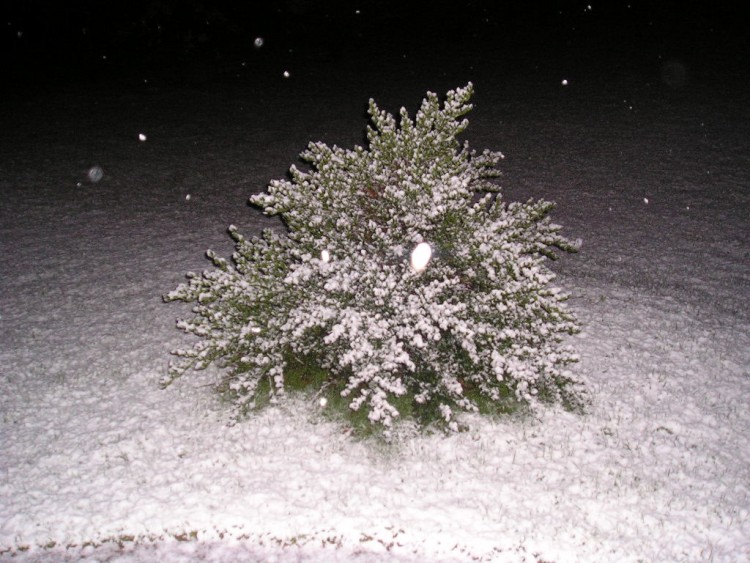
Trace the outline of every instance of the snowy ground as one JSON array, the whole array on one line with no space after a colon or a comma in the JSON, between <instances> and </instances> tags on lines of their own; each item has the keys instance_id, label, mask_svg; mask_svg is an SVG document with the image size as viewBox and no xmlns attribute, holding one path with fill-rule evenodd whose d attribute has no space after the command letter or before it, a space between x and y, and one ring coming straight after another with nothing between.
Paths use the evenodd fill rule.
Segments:
<instances>
[{"instance_id":1,"label":"snowy ground","mask_svg":"<svg viewBox=\"0 0 750 563\"><path fill-rule=\"evenodd\" d=\"M750 561L750 116L746 85L737 74L717 75L711 60L678 60L691 71L685 83L664 84L666 54L653 49L627 67L627 54L617 53L617 69L577 58L507 60L490 52L471 68L457 56L434 76L426 58L385 61L368 75L344 60L318 67L316 76L293 62L232 81L230 63L222 83L131 78L14 95L0 109L0 470L0 557L28 561L264 560L271 561ZM207 385L213 372L159 391L169 349L185 340L173 327L181 306L161 304L161 296L181 282L185 271L206 268L203 250L230 252L229 223L248 234L272 223L245 205L247 197L283 173L310 139L348 146L362 141L365 102L371 95L389 109L415 108L426 89L442 92L471 80L478 89L468 137L474 147L503 150L506 198L544 197L559 202L555 217L568 237L583 239L582 252L554 265L586 330L574 339L593 398L589 414L581 416L551 410L532 420L474 421L472 431L457 436L409 438L390 450L355 442L303 403L268 410L243 424L228 427L223 409ZM96 164L105 174L94 184L85 175Z\"/></svg>"}]
</instances>

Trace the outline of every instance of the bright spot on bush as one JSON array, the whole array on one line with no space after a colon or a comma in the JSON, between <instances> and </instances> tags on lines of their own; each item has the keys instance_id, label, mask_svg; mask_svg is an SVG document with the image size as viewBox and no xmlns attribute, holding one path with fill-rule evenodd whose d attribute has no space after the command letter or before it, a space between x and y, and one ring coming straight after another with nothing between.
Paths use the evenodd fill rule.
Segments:
<instances>
[{"instance_id":1,"label":"bright spot on bush","mask_svg":"<svg viewBox=\"0 0 750 563\"><path fill-rule=\"evenodd\" d=\"M423 271L426 267L432 255L432 250L429 244L424 242L418 244L412 252L411 257L411 267L417 272Z\"/></svg>"},{"instance_id":2,"label":"bright spot on bush","mask_svg":"<svg viewBox=\"0 0 750 563\"><path fill-rule=\"evenodd\" d=\"M191 199L191 195L189 194L188 193L185 197L185 200L188 201Z\"/></svg>"},{"instance_id":3,"label":"bright spot on bush","mask_svg":"<svg viewBox=\"0 0 750 563\"><path fill-rule=\"evenodd\" d=\"M325 407L327 404L327 400L325 397L321 397L323 398L320 398L319 403L321 407Z\"/></svg>"},{"instance_id":4,"label":"bright spot on bush","mask_svg":"<svg viewBox=\"0 0 750 563\"><path fill-rule=\"evenodd\" d=\"M328 263L329 262L331 258L330 253L329 251L324 249L321 253L321 259L324 263Z\"/></svg>"},{"instance_id":5,"label":"bright spot on bush","mask_svg":"<svg viewBox=\"0 0 750 563\"><path fill-rule=\"evenodd\" d=\"M285 70L283 73L283 75L285 78L289 78L290 74L289 72Z\"/></svg>"},{"instance_id":6,"label":"bright spot on bush","mask_svg":"<svg viewBox=\"0 0 750 563\"><path fill-rule=\"evenodd\" d=\"M262 47L264 43L264 39L261 37L256 37L254 40L254 45L257 49L258 48Z\"/></svg>"},{"instance_id":7,"label":"bright spot on bush","mask_svg":"<svg viewBox=\"0 0 750 563\"><path fill-rule=\"evenodd\" d=\"M648 204L649 203L649 199L645 197L644 196L643 200L645 204Z\"/></svg>"},{"instance_id":8,"label":"bright spot on bush","mask_svg":"<svg viewBox=\"0 0 750 563\"><path fill-rule=\"evenodd\" d=\"M87 175L90 181L95 183L99 181L103 178L103 169L99 166L93 166L88 170Z\"/></svg>"},{"instance_id":9,"label":"bright spot on bush","mask_svg":"<svg viewBox=\"0 0 750 563\"><path fill-rule=\"evenodd\" d=\"M562 81L562 85L565 86L569 85L568 84L568 80L567 79L563 79Z\"/></svg>"},{"instance_id":10,"label":"bright spot on bush","mask_svg":"<svg viewBox=\"0 0 750 563\"><path fill-rule=\"evenodd\" d=\"M138 138L141 142L145 142L147 140L147 136L145 134L141 133L139 133Z\"/></svg>"}]
</instances>

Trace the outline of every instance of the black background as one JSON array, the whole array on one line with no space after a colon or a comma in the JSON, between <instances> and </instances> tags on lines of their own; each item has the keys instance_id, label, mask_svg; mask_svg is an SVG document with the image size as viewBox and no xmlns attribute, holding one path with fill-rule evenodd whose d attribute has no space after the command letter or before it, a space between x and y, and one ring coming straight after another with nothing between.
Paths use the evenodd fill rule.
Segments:
<instances>
[{"instance_id":1,"label":"black background","mask_svg":"<svg viewBox=\"0 0 750 563\"><path fill-rule=\"evenodd\" d=\"M283 0L272 2L239 2L199 0L146 0L122 2L38 0L13 0L2 5L2 69L6 85L27 85L31 83L88 80L132 72L168 73L177 77L199 64L210 69L211 79L221 80L221 70L242 61L251 68L281 64L291 58L307 67L369 56L418 55L427 63L433 58L462 57L469 51L474 58L487 50L504 50L508 57L519 51L605 58L615 51L638 55L659 50L664 57L693 58L708 64L725 64L729 73L742 72L748 61L748 9L741 3L700 3L647 0L572 1L566 0L544 2L469 0L455 2L375 0ZM253 45L256 37L264 38L261 49Z\"/></svg>"}]
</instances>

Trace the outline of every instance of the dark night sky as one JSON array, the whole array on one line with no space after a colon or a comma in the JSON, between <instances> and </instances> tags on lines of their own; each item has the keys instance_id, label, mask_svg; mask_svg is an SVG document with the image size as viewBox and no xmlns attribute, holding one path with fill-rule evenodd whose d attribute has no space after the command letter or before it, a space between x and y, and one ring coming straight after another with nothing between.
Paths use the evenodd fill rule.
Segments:
<instances>
[{"instance_id":1,"label":"dark night sky","mask_svg":"<svg viewBox=\"0 0 750 563\"><path fill-rule=\"evenodd\" d=\"M565 50L594 51L603 55L612 50L664 49L666 57L705 56L706 61L719 59L738 69L747 63L748 10L739 3L705 3L647 0L562 0L545 2L466 0L451 3L395 0L281 0L267 3L196 0L142 0L103 2L96 0L5 0L2 17L2 69L9 83L86 79L131 71L188 68L197 64L219 67L242 59L258 65L294 52L305 57L307 64L381 53L418 52L428 61L431 53L444 56L470 51L480 56L485 48L505 49L511 57L515 49ZM252 44L256 36L265 39L261 50Z\"/></svg>"}]
</instances>

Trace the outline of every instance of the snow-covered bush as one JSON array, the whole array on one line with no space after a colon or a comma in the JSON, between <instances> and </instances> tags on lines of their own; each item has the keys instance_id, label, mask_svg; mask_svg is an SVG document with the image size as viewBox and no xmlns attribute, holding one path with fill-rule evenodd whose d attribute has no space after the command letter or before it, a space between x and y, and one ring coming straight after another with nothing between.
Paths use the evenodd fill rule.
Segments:
<instances>
[{"instance_id":1,"label":"snow-covered bush","mask_svg":"<svg viewBox=\"0 0 750 563\"><path fill-rule=\"evenodd\" d=\"M424 422L439 420L448 428L457 430L456 411L504 410L510 403L530 405L556 400L575 405L581 385L565 367L577 357L561 340L578 329L576 321L564 306L565 295L548 283L555 277L543 264L545 258L554 258L553 249L575 250L548 218L552 202L505 203L493 182L500 153L486 151L478 155L456 139L466 129L473 84L448 93L442 107L435 93L428 93L413 121L402 107L399 121L369 101L368 147L349 150L312 142L300 157L310 165L306 171L292 166L289 180L272 180L267 191L250 199L268 215L280 215L288 232L265 231L261 237L248 240L230 226L237 247L231 262L208 252L217 269L187 276L190 280L164 298L195 303L193 319L178 321L178 328L201 338L191 349L172 352L182 359L172 362L166 385L190 368L203 368L215 360L227 369L221 387L243 410L279 398L290 385L309 384L330 403L342 401L371 426L386 432L400 416Z\"/></svg>"}]
</instances>

